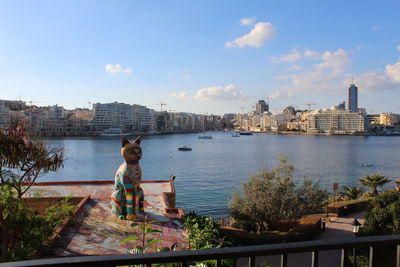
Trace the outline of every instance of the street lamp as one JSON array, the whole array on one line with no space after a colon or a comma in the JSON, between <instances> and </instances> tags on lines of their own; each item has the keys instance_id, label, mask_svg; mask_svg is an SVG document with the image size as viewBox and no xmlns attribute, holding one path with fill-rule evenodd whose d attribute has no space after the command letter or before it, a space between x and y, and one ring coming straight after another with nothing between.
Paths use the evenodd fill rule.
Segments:
<instances>
[{"instance_id":1,"label":"street lamp","mask_svg":"<svg viewBox=\"0 0 400 267\"><path fill-rule=\"evenodd\" d=\"M356 235L359 231L359 229L362 224L355 218L354 219L354 220L352 224L353 226L353 232L355 238L356 236Z\"/></svg>"}]
</instances>

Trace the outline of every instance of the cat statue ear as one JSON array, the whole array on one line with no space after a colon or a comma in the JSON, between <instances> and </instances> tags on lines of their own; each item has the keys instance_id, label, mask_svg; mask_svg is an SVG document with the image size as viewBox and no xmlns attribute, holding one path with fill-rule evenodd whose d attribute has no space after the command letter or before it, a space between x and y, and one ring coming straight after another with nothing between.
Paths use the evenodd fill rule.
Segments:
<instances>
[{"instance_id":1,"label":"cat statue ear","mask_svg":"<svg viewBox=\"0 0 400 267\"><path fill-rule=\"evenodd\" d=\"M123 137L122 140L122 147L123 147L130 142L129 141L126 137Z\"/></svg>"},{"instance_id":2,"label":"cat statue ear","mask_svg":"<svg viewBox=\"0 0 400 267\"><path fill-rule=\"evenodd\" d=\"M135 140L134 143L139 144L139 146L142 139L142 136L138 136Z\"/></svg>"}]
</instances>

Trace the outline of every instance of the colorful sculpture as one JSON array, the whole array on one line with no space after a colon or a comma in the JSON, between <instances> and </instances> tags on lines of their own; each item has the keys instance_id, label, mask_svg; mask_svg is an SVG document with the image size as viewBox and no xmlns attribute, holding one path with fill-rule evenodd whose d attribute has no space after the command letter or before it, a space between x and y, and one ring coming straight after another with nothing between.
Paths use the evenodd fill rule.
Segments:
<instances>
[{"instance_id":1,"label":"colorful sculpture","mask_svg":"<svg viewBox=\"0 0 400 267\"><path fill-rule=\"evenodd\" d=\"M139 136L135 141L131 143L124 137L122 140L122 145L121 154L125 161L118 169L115 175L115 191L111 194L112 209L112 213L121 219L125 219L132 220L139 216L143 215L144 211L143 203L144 199L143 191L140 186L142 174L139 162L142 156L142 150L140 146L141 136Z\"/></svg>"}]
</instances>

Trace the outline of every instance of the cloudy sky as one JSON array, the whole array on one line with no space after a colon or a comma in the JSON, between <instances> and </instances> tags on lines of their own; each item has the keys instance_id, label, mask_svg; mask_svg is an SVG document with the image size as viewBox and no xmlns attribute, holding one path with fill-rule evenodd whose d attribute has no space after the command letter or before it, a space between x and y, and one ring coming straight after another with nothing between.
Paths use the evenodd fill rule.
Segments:
<instances>
[{"instance_id":1,"label":"cloudy sky","mask_svg":"<svg viewBox=\"0 0 400 267\"><path fill-rule=\"evenodd\" d=\"M370 112L400 112L400 1L322 1L318 0L290 1L182 1L122 1L69 0L29 1L10 0L0 2L0 99L20 99L41 105L59 104L67 108L88 107L90 103L115 101L140 104L159 110L161 102L166 103L165 110L221 114L231 112L250 111L258 99L270 99L271 110L278 110L288 105L303 109L307 103L315 103L316 108L327 108L347 100L347 87L353 78L359 89L359 106Z\"/></svg>"}]
</instances>

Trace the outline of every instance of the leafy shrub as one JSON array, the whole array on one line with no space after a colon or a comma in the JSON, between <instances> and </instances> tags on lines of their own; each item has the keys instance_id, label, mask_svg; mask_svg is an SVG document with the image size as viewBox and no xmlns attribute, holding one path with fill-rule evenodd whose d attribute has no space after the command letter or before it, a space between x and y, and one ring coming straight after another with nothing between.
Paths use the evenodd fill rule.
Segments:
<instances>
[{"instance_id":1,"label":"leafy shrub","mask_svg":"<svg viewBox=\"0 0 400 267\"><path fill-rule=\"evenodd\" d=\"M279 156L280 163L277 167L270 170L265 170L253 176L246 182L242 184L242 192L234 192L229 204L230 214L236 221L238 226L245 230L260 233L265 231L280 230L280 226L284 224L288 225L292 224L298 219L305 215L320 212L322 211L323 205L328 196L327 190L321 190L319 182L314 183L309 179L305 179L302 185L297 186L293 180L293 175L294 169L293 165L287 162L287 158Z\"/></svg>"},{"instance_id":2,"label":"leafy shrub","mask_svg":"<svg viewBox=\"0 0 400 267\"><path fill-rule=\"evenodd\" d=\"M194 212L189 213L185 215L183 226L187 229L189 238L190 245L192 249L199 249L218 248L224 246L229 243L225 241L226 237L221 232L219 224L212 218L198 215Z\"/></svg>"},{"instance_id":3,"label":"leafy shrub","mask_svg":"<svg viewBox=\"0 0 400 267\"><path fill-rule=\"evenodd\" d=\"M4 184L0 186L0 248L1 254L0 261L19 260L23 260L41 251L48 238L63 221L68 216L72 214L74 207L66 201L58 205L53 206L46 210L49 212L44 216L40 215L35 215L33 211L27 208L11 187Z\"/></svg>"},{"instance_id":4,"label":"leafy shrub","mask_svg":"<svg viewBox=\"0 0 400 267\"><path fill-rule=\"evenodd\" d=\"M400 234L400 192L396 191L387 191L380 194L372 200L370 207L367 211L365 223L364 227L360 228L363 235L395 234Z\"/></svg>"}]
</instances>

